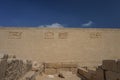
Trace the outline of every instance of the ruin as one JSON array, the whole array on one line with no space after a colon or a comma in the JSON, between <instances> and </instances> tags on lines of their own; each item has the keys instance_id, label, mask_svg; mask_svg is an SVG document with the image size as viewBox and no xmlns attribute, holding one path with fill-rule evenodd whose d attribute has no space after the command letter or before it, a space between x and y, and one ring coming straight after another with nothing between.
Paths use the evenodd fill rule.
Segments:
<instances>
[{"instance_id":1,"label":"ruin","mask_svg":"<svg viewBox=\"0 0 120 80\"><path fill-rule=\"evenodd\" d=\"M1 56L0 63L0 80L37 80L41 79L44 80L54 78L51 80L58 80L63 78L63 80L120 80L120 62L118 59L117 61L113 60L103 60L101 65L98 65L94 70L89 68L90 67L82 67L80 66L76 63L64 62L62 63L37 63L33 61L25 60L24 61L20 59L14 57L10 57L10 55L8 55L4 54L2 58Z\"/></svg>"},{"instance_id":2,"label":"ruin","mask_svg":"<svg viewBox=\"0 0 120 80\"><path fill-rule=\"evenodd\" d=\"M120 56L120 51L119 47L120 39L120 29L98 29L84 28L86 29L80 28L59 28L61 29L55 28L0 28L0 54L8 54L1 58L0 65L0 80L19 80L17 79L24 80L39 80L40 77L42 80L46 80L40 75L51 78L62 78L66 80L70 78L70 79L75 80L81 80L79 79L86 80L120 80L120 60L119 62ZM11 60L10 55L14 55ZM28 61L23 62L26 58Z\"/></svg>"}]
</instances>

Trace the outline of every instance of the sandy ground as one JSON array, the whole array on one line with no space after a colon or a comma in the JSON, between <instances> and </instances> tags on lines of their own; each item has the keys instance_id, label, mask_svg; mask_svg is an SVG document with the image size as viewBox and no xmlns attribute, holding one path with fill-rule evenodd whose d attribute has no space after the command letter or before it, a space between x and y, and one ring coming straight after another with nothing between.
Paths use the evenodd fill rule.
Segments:
<instances>
[{"instance_id":1,"label":"sandy ground","mask_svg":"<svg viewBox=\"0 0 120 80\"><path fill-rule=\"evenodd\" d=\"M58 74L50 75L45 75L47 74L40 75L36 77L36 80L82 80L77 76L75 75L77 74L72 74L68 72L64 72L64 77L66 78L62 78L58 77Z\"/></svg>"},{"instance_id":2,"label":"sandy ground","mask_svg":"<svg viewBox=\"0 0 120 80\"><path fill-rule=\"evenodd\" d=\"M80 78L75 75L71 75L73 76L70 75L69 77L64 78L60 78L54 75L51 75L55 77L49 77L49 75L45 75L45 74L41 76L37 76L36 79L37 80L82 80Z\"/></svg>"}]
</instances>

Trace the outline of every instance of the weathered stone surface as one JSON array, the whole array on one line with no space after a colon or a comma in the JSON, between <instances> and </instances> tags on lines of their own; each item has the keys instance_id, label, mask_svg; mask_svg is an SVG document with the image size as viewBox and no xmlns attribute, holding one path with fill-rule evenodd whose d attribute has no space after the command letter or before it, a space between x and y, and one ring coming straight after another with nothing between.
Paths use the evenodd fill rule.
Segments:
<instances>
[{"instance_id":1,"label":"weathered stone surface","mask_svg":"<svg viewBox=\"0 0 120 80\"><path fill-rule=\"evenodd\" d=\"M77 63L71 62L64 62L66 63L62 63L62 67L65 68L77 68Z\"/></svg>"},{"instance_id":2,"label":"weathered stone surface","mask_svg":"<svg viewBox=\"0 0 120 80\"><path fill-rule=\"evenodd\" d=\"M105 75L106 73L106 80L120 80L120 73L118 73L110 71L106 71Z\"/></svg>"},{"instance_id":3,"label":"weathered stone surface","mask_svg":"<svg viewBox=\"0 0 120 80\"><path fill-rule=\"evenodd\" d=\"M70 71L70 68L59 68L58 70L57 68L57 73L59 73L61 71Z\"/></svg>"},{"instance_id":4,"label":"weathered stone surface","mask_svg":"<svg viewBox=\"0 0 120 80\"><path fill-rule=\"evenodd\" d=\"M56 74L57 72L57 70L53 68L48 68L46 69L45 70L45 74Z\"/></svg>"},{"instance_id":5,"label":"weathered stone surface","mask_svg":"<svg viewBox=\"0 0 120 80\"><path fill-rule=\"evenodd\" d=\"M117 63L117 72L119 72L120 74L120 60L118 60Z\"/></svg>"},{"instance_id":6,"label":"weathered stone surface","mask_svg":"<svg viewBox=\"0 0 120 80\"><path fill-rule=\"evenodd\" d=\"M105 79L104 70L100 68L99 68L96 70L96 79L94 80L105 80L104 77Z\"/></svg>"},{"instance_id":7,"label":"weathered stone surface","mask_svg":"<svg viewBox=\"0 0 120 80\"><path fill-rule=\"evenodd\" d=\"M78 68L78 74L82 76L87 79L91 79L91 74L89 74L87 70L83 68Z\"/></svg>"},{"instance_id":8,"label":"weathered stone surface","mask_svg":"<svg viewBox=\"0 0 120 80\"><path fill-rule=\"evenodd\" d=\"M117 64L115 60L103 60L102 68L105 70L112 71L116 72L117 70Z\"/></svg>"},{"instance_id":9,"label":"weathered stone surface","mask_svg":"<svg viewBox=\"0 0 120 80\"><path fill-rule=\"evenodd\" d=\"M34 71L30 71L26 74L25 75L21 80L35 80L35 78L36 76Z\"/></svg>"},{"instance_id":10,"label":"weathered stone surface","mask_svg":"<svg viewBox=\"0 0 120 80\"><path fill-rule=\"evenodd\" d=\"M73 75L72 72L68 71L60 71L58 77L59 75L62 79L62 76L64 78L71 77Z\"/></svg>"},{"instance_id":11,"label":"weathered stone surface","mask_svg":"<svg viewBox=\"0 0 120 80\"><path fill-rule=\"evenodd\" d=\"M73 74L77 74L77 70L79 69L76 68L70 68L70 70Z\"/></svg>"},{"instance_id":12,"label":"weathered stone surface","mask_svg":"<svg viewBox=\"0 0 120 80\"><path fill-rule=\"evenodd\" d=\"M30 59L35 61L48 62L53 62L72 61L78 61L85 63L85 62L88 63L100 62L102 58L103 59L118 59L120 55L119 42L120 44L120 29L91 29L83 28L85 29L79 28L75 28L69 29L71 28L65 29L67 28L56 29L50 28L52 29L44 28L0 28L0 52L4 52L5 51L10 53L11 54L15 54L21 58L25 60L26 56ZM54 34L54 35L50 35L47 37L51 37L52 36L52 39L46 39L46 33ZM60 39L60 36L58 35L66 36L66 38L64 39Z\"/></svg>"},{"instance_id":13,"label":"weathered stone surface","mask_svg":"<svg viewBox=\"0 0 120 80\"><path fill-rule=\"evenodd\" d=\"M55 69L60 68L62 67L62 63L45 63L45 68L57 68Z\"/></svg>"},{"instance_id":14,"label":"weathered stone surface","mask_svg":"<svg viewBox=\"0 0 120 80\"><path fill-rule=\"evenodd\" d=\"M61 63L45 63L45 68L76 68L77 67L77 63L67 62L63 62Z\"/></svg>"},{"instance_id":15,"label":"weathered stone surface","mask_svg":"<svg viewBox=\"0 0 120 80\"><path fill-rule=\"evenodd\" d=\"M7 60L6 59L2 59L0 63L0 79L3 80L5 76L6 71L8 66Z\"/></svg>"},{"instance_id":16,"label":"weathered stone surface","mask_svg":"<svg viewBox=\"0 0 120 80\"><path fill-rule=\"evenodd\" d=\"M7 55L6 55L1 59L0 64L0 80L17 80L23 75L30 70L32 66L30 61L27 61L25 64L22 60L14 59L16 58L12 59L9 60Z\"/></svg>"}]
</instances>

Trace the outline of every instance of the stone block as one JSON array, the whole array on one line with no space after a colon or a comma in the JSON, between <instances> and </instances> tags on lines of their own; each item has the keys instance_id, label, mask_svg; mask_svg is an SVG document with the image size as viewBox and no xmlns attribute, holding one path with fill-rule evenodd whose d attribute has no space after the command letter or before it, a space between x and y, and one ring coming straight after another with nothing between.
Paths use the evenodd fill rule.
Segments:
<instances>
[{"instance_id":1,"label":"stone block","mask_svg":"<svg viewBox=\"0 0 120 80\"><path fill-rule=\"evenodd\" d=\"M64 63L62 63L62 67L65 68L77 68L77 63L71 62L66 63L68 62Z\"/></svg>"},{"instance_id":2,"label":"stone block","mask_svg":"<svg viewBox=\"0 0 120 80\"><path fill-rule=\"evenodd\" d=\"M60 68L62 67L62 64L60 63L45 63L45 68L57 68L55 69Z\"/></svg>"},{"instance_id":3,"label":"stone block","mask_svg":"<svg viewBox=\"0 0 120 80\"><path fill-rule=\"evenodd\" d=\"M102 68L105 70L116 72L117 70L117 64L115 60L103 60Z\"/></svg>"},{"instance_id":4,"label":"stone block","mask_svg":"<svg viewBox=\"0 0 120 80\"><path fill-rule=\"evenodd\" d=\"M53 68L46 68L45 70L45 74L56 74L57 72L57 70Z\"/></svg>"},{"instance_id":5,"label":"stone block","mask_svg":"<svg viewBox=\"0 0 120 80\"><path fill-rule=\"evenodd\" d=\"M2 59L0 63L0 76L1 80L5 77L5 73L7 69L8 65L6 59Z\"/></svg>"},{"instance_id":6,"label":"stone block","mask_svg":"<svg viewBox=\"0 0 120 80\"><path fill-rule=\"evenodd\" d=\"M45 68L57 68L55 69L62 68L77 68L77 64L72 62L64 62L62 63L45 63Z\"/></svg>"},{"instance_id":7,"label":"stone block","mask_svg":"<svg viewBox=\"0 0 120 80\"><path fill-rule=\"evenodd\" d=\"M120 74L120 60L118 60L117 63L117 72L119 72Z\"/></svg>"},{"instance_id":8,"label":"stone block","mask_svg":"<svg viewBox=\"0 0 120 80\"><path fill-rule=\"evenodd\" d=\"M96 80L105 80L104 77L104 70L100 68L99 67L96 71Z\"/></svg>"},{"instance_id":9,"label":"stone block","mask_svg":"<svg viewBox=\"0 0 120 80\"><path fill-rule=\"evenodd\" d=\"M81 76L84 77L86 79L91 79L91 74L89 74L88 70L87 70L83 68L78 68L78 76L79 74L81 78Z\"/></svg>"},{"instance_id":10,"label":"stone block","mask_svg":"<svg viewBox=\"0 0 120 80\"><path fill-rule=\"evenodd\" d=\"M74 74L76 74L78 69L76 68L70 68L70 71Z\"/></svg>"},{"instance_id":11,"label":"stone block","mask_svg":"<svg viewBox=\"0 0 120 80\"><path fill-rule=\"evenodd\" d=\"M120 80L120 75L119 77L120 73L118 73L110 71L107 71L105 72L106 76L106 80Z\"/></svg>"}]
</instances>

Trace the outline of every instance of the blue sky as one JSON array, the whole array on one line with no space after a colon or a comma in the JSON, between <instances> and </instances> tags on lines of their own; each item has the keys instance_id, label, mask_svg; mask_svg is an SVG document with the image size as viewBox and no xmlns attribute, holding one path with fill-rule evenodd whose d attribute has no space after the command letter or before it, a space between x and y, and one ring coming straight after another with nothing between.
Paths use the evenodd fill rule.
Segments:
<instances>
[{"instance_id":1,"label":"blue sky","mask_svg":"<svg viewBox=\"0 0 120 80\"><path fill-rule=\"evenodd\" d=\"M120 28L120 0L0 0L0 26L9 27L7 26L14 27L12 26L21 27L38 27L51 25L55 25L67 27L73 28L74 27L78 28L79 27L83 27L88 28L86 27L93 28Z\"/></svg>"}]
</instances>

